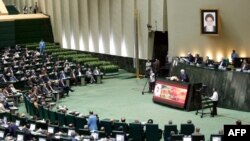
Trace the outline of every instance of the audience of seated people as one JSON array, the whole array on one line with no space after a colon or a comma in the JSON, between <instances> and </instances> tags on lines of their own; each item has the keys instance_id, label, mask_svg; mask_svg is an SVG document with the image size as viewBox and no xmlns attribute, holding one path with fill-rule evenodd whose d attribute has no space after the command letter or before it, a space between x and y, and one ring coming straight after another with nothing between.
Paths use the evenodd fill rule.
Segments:
<instances>
[{"instance_id":1,"label":"audience of seated people","mask_svg":"<svg viewBox=\"0 0 250 141\"><path fill-rule=\"evenodd\" d=\"M0 84L2 85L3 93L6 97L17 95L22 95L22 93L14 88L14 86L9 84L19 85L20 88L24 86L30 89L27 95L33 97L37 97L38 99L43 95L47 96L51 96L51 94L58 93L62 96L64 95L61 93L69 94L69 91L73 92L69 85L66 85L66 81L67 79L71 80L72 84L79 84L81 81L81 77L85 75L85 69L79 64L75 65L67 60L63 61L59 60L53 61L54 59L52 56L45 53L42 56L38 51L30 50L26 48L22 48L17 45L14 49L9 47L3 50L2 55L2 71L0 71ZM96 68L93 73L90 68L86 71L86 75L85 79L90 81L90 83L96 82L95 75L101 74L100 69Z\"/></svg>"},{"instance_id":2,"label":"audience of seated people","mask_svg":"<svg viewBox=\"0 0 250 141\"><path fill-rule=\"evenodd\" d=\"M45 96L49 96L55 91L62 91L67 94L71 89L64 84L64 80L68 71L73 73L71 77L75 75L75 77L80 76L85 72L81 70L81 66L79 66L75 69L68 68L60 71L63 67L59 68L62 61L59 60L55 63L54 68L48 66L48 64L51 64L51 58L48 54L41 57L32 51L25 49L24 53L20 53L19 57L16 54L14 58L20 62L15 62L19 67L7 67L6 71L0 77L0 83L6 86L0 92L0 96L1 100L0 105L0 112L10 112L5 108L3 99L6 97L17 94L19 94L19 91L15 89L14 85L9 82L11 82L10 77L17 75L16 71L20 71L21 75L17 77L17 81L21 81L20 77L21 78L26 77L22 81L26 83L30 90L28 91L27 96L30 101L32 101L36 109L38 110L40 104L47 108L47 104L45 100ZM99 120L97 115L92 112L91 111L87 122L89 126L87 126L89 130L94 132L98 130L105 130L104 126L100 126ZM32 137L29 124L25 124L22 128L17 127L13 122L8 125L9 131L9 135L15 134L16 130L21 129L26 134L28 139L31 139ZM99 76L100 72L97 67L92 74L90 67L86 73L86 77L88 77L92 83L95 82L94 74ZM29 60L33 58L37 58L34 60L41 60L42 57L45 61L44 64L42 63L39 72L38 69L31 65ZM10 64L11 52L8 48L4 53L5 55L3 60L3 64ZM66 107L58 107L58 111L61 111L66 114L68 110ZM75 139L79 135L75 132L71 132L70 138ZM121 123L126 123L125 117L121 119ZM153 124L153 120L148 120L148 124ZM127 130L124 131L129 133L129 127L127 124ZM200 128L196 128L196 132L194 134L199 132ZM69 124L68 126L73 128L75 125ZM69 66L66 63L64 67ZM26 68L18 70L17 68L22 68ZM160 135L162 131L160 129L159 131ZM51 78L54 74L55 78ZM172 121L168 123L172 125ZM48 120L47 125L50 125ZM38 121L36 118L33 120ZM54 72L51 74L52 70ZM137 121L136 123L141 123ZM21 60L16 59L18 58ZM43 133L47 132L40 132ZM34 64L37 65L37 63ZM114 129L114 127L111 128Z\"/></svg>"},{"instance_id":3,"label":"audience of seated people","mask_svg":"<svg viewBox=\"0 0 250 141\"><path fill-rule=\"evenodd\" d=\"M83 130L90 132L86 134L78 133L78 130L75 130L75 128L74 124L70 123L68 125L64 126L59 126L58 121L56 121L52 124L51 124L49 119L46 120L40 119L36 116L31 117L31 119L29 119L23 115L17 114L15 114L19 117L27 118L27 123L23 123L22 125L17 125L16 121L8 121L0 120L1 124L1 126L8 129L6 138L13 137L11 138L16 138L17 136L16 135L17 131L23 131L25 140L34 139L36 139L37 134L45 136L48 139L52 139L57 137L58 136L66 137L72 139L77 140L86 139L84 138L91 139L96 139L101 138L97 136L99 135L100 137L101 132L106 132L105 127L98 122L100 122L98 116L92 111L90 111L88 116L85 116L87 121L87 125L85 125L80 129L85 129ZM116 129L115 128L116 120L110 120L112 125L111 130L115 130L119 132L124 132L125 134L125 138L126 140L131 139L129 133L130 133L128 124L126 124L127 128L125 131L123 126L121 126ZM149 119L146 123L135 120L134 124L135 123L140 124L143 130L143 140L146 139L146 128L143 127L154 123L152 119ZM75 114L75 112L70 113L68 108L64 106L58 106L57 111L65 114L72 114L76 116L83 116L79 114ZM164 140L170 141L177 135L182 133L177 133L171 131L169 135L164 138ZM194 131L190 133L191 134L187 136L199 135L203 135L200 131L200 127L196 127ZM114 139L114 136L112 134L108 134L104 133L105 138L103 139ZM46 126L44 127L35 127L35 129L31 129L30 123L31 124L35 124L36 126L40 125L39 123L43 124ZM55 127L53 133L49 133L48 128L49 127ZM159 128L159 141L160 139L163 131ZM193 125L193 124L191 120L187 120L187 125ZM236 124L237 125L242 125L241 121L237 119ZM121 123L126 123L126 119L125 118L121 118ZM173 124L172 120L169 120L168 125L173 125ZM65 128L67 128L67 130L72 130L71 132L65 133ZM218 132L223 135L223 129ZM59 129L57 132L56 128Z\"/></svg>"},{"instance_id":4,"label":"audience of seated people","mask_svg":"<svg viewBox=\"0 0 250 141\"><path fill-rule=\"evenodd\" d=\"M188 64L192 65L201 66L218 69L223 70L227 70L227 68L232 69L233 66L235 70L239 70L244 72L248 72L249 69L250 71L250 66L248 60L249 62L250 58L240 58L236 52L237 51L233 50L231 56L231 63L228 61L230 60L223 56L219 62L215 62L215 61L209 58L209 56L206 56L206 58L204 61L203 58L198 54L196 54L195 57L189 52L186 57L177 57L177 61L178 60L176 63L176 60L173 61L175 66L178 61ZM238 69L239 68L241 69Z\"/></svg>"}]
</instances>

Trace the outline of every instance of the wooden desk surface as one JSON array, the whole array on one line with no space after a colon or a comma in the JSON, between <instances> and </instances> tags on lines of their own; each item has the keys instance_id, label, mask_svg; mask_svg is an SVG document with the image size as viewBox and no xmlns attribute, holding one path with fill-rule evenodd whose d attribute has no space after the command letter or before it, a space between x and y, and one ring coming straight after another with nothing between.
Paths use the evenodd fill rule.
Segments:
<instances>
[{"instance_id":1,"label":"wooden desk surface","mask_svg":"<svg viewBox=\"0 0 250 141\"><path fill-rule=\"evenodd\" d=\"M0 17L0 21L12 21L16 20L29 19L35 19L48 18L48 16L43 14L18 14L16 15L1 15Z\"/></svg>"}]
</instances>

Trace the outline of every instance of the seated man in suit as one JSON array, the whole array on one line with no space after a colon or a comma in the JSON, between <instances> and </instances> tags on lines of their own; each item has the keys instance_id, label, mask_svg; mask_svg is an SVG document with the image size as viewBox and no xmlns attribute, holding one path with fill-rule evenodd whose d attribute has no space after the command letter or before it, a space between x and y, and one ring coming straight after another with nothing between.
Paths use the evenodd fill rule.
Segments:
<instances>
[{"instance_id":1,"label":"seated man in suit","mask_svg":"<svg viewBox=\"0 0 250 141\"><path fill-rule=\"evenodd\" d=\"M97 81L97 76L100 75L102 79L102 76L103 74L98 67L95 67L95 70L93 72L95 81L96 79Z\"/></svg>"},{"instance_id":2,"label":"seated man in suit","mask_svg":"<svg viewBox=\"0 0 250 141\"><path fill-rule=\"evenodd\" d=\"M8 82L7 81L4 75L2 73L0 76L0 84L4 84Z\"/></svg>"},{"instance_id":3,"label":"seated man in suit","mask_svg":"<svg viewBox=\"0 0 250 141\"><path fill-rule=\"evenodd\" d=\"M194 62L194 58L192 54L190 53L188 53L188 59L189 63L193 63Z\"/></svg>"},{"instance_id":4,"label":"seated man in suit","mask_svg":"<svg viewBox=\"0 0 250 141\"><path fill-rule=\"evenodd\" d=\"M70 71L70 67L68 63L66 64L65 64L64 68L64 72L66 72L66 73Z\"/></svg>"},{"instance_id":5,"label":"seated man in suit","mask_svg":"<svg viewBox=\"0 0 250 141\"><path fill-rule=\"evenodd\" d=\"M194 63L197 64L202 64L202 58L198 55L200 54L196 54L194 59Z\"/></svg>"},{"instance_id":6,"label":"seated man in suit","mask_svg":"<svg viewBox=\"0 0 250 141\"><path fill-rule=\"evenodd\" d=\"M44 84L41 86L41 90L43 95L47 95L51 94L51 93L47 87L46 88L46 84Z\"/></svg>"},{"instance_id":7,"label":"seated man in suit","mask_svg":"<svg viewBox=\"0 0 250 141\"><path fill-rule=\"evenodd\" d=\"M226 59L222 58L219 64L218 69L222 70L226 70L226 69L228 65L228 61Z\"/></svg>"},{"instance_id":8,"label":"seated man in suit","mask_svg":"<svg viewBox=\"0 0 250 141\"><path fill-rule=\"evenodd\" d=\"M97 68L99 67L95 67L95 69L93 73L95 74L93 75L100 75L101 73L99 69Z\"/></svg>"},{"instance_id":9,"label":"seated man in suit","mask_svg":"<svg viewBox=\"0 0 250 141\"><path fill-rule=\"evenodd\" d=\"M70 72L70 78L72 83L76 85L78 82L78 78L76 77L76 73L75 69L72 69Z\"/></svg>"},{"instance_id":10,"label":"seated man in suit","mask_svg":"<svg viewBox=\"0 0 250 141\"><path fill-rule=\"evenodd\" d=\"M41 75L39 75L37 79L38 84L43 84L44 83L43 76Z\"/></svg>"},{"instance_id":11,"label":"seated man in suit","mask_svg":"<svg viewBox=\"0 0 250 141\"><path fill-rule=\"evenodd\" d=\"M9 92L12 93L17 96L21 96L22 95L21 91L16 89L13 84L9 84L8 89Z\"/></svg>"},{"instance_id":12,"label":"seated man in suit","mask_svg":"<svg viewBox=\"0 0 250 141\"><path fill-rule=\"evenodd\" d=\"M162 137L162 131L163 133L162 129L158 129L159 136L158 134L159 138L159 141ZM153 120L152 119L148 119L147 124L153 124Z\"/></svg>"},{"instance_id":13,"label":"seated man in suit","mask_svg":"<svg viewBox=\"0 0 250 141\"><path fill-rule=\"evenodd\" d=\"M89 79L90 79L90 83L96 82L95 81L95 80L92 72L90 68L88 68L88 70L86 72L86 78Z\"/></svg>"},{"instance_id":14,"label":"seated man in suit","mask_svg":"<svg viewBox=\"0 0 250 141\"><path fill-rule=\"evenodd\" d=\"M206 61L205 59L204 63L205 66L209 66L213 65L213 61L208 57L210 56L206 56Z\"/></svg>"},{"instance_id":15,"label":"seated man in suit","mask_svg":"<svg viewBox=\"0 0 250 141\"><path fill-rule=\"evenodd\" d=\"M10 81L13 82L17 82L19 80L14 76L14 72L13 74L12 72L9 78Z\"/></svg>"},{"instance_id":16,"label":"seated man in suit","mask_svg":"<svg viewBox=\"0 0 250 141\"><path fill-rule=\"evenodd\" d=\"M59 79L66 79L66 75L63 70L62 70L59 75Z\"/></svg>"},{"instance_id":17,"label":"seated man in suit","mask_svg":"<svg viewBox=\"0 0 250 141\"><path fill-rule=\"evenodd\" d=\"M247 59L244 59L242 65L241 66L241 70L244 71L250 70L250 67L246 60Z\"/></svg>"},{"instance_id":18,"label":"seated man in suit","mask_svg":"<svg viewBox=\"0 0 250 141\"><path fill-rule=\"evenodd\" d=\"M42 77L44 82L46 83L50 81L50 79L48 75L47 74L46 72Z\"/></svg>"},{"instance_id":19,"label":"seated man in suit","mask_svg":"<svg viewBox=\"0 0 250 141\"><path fill-rule=\"evenodd\" d=\"M184 69L181 69L180 72L179 81L185 82L189 82L189 77L187 73L186 73Z\"/></svg>"},{"instance_id":20,"label":"seated man in suit","mask_svg":"<svg viewBox=\"0 0 250 141\"><path fill-rule=\"evenodd\" d=\"M16 130L19 130L18 126L14 123L11 122L10 124L9 122L8 129L10 136L15 136L16 134Z\"/></svg>"},{"instance_id":21,"label":"seated man in suit","mask_svg":"<svg viewBox=\"0 0 250 141\"><path fill-rule=\"evenodd\" d=\"M58 86L61 90L62 88L65 94L66 92L67 96L69 95L69 91L74 92L74 90L73 90L68 86L65 85L63 81L63 79L60 79L58 83Z\"/></svg>"},{"instance_id":22,"label":"seated man in suit","mask_svg":"<svg viewBox=\"0 0 250 141\"><path fill-rule=\"evenodd\" d=\"M127 123L126 122L126 119L125 118L121 118L121 123L125 123L126 125L125 124L125 128L124 131L127 132L129 131L129 127Z\"/></svg>"}]
</instances>

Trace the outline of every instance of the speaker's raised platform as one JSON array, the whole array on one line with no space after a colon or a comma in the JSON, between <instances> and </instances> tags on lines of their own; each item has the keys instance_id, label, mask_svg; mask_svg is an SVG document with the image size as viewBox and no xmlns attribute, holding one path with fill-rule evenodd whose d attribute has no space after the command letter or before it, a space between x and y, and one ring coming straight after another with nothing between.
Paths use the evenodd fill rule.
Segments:
<instances>
[{"instance_id":1,"label":"speaker's raised platform","mask_svg":"<svg viewBox=\"0 0 250 141\"><path fill-rule=\"evenodd\" d=\"M46 15L42 14L20 14L16 15L1 15L0 18L0 22L3 21L13 21L18 20L33 19L37 19L50 18Z\"/></svg>"},{"instance_id":2,"label":"speaker's raised platform","mask_svg":"<svg viewBox=\"0 0 250 141\"><path fill-rule=\"evenodd\" d=\"M206 68L189 65L181 63L178 63L178 65L174 67L172 67L171 72L172 75L176 75L178 76L181 69L185 69L189 76L191 84L192 83L201 83L208 86L208 96L211 96L213 92L212 93L212 88L217 88L218 93L219 95L219 99L218 106L224 108L237 110L246 111L250 112L250 102L249 104L250 96L250 73L244 72L229 71L223 70L210 69Z\"/></svg>"}]
</instances>

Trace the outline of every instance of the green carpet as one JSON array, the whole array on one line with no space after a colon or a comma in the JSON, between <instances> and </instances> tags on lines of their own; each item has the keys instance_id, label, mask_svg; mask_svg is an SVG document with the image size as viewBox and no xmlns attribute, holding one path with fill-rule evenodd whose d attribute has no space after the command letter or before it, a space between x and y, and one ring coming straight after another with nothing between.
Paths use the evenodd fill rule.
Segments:
<instances>
[{"instance_id":1,"label":"green carpet","mask_svg":"<svg viewBox=\"0 0 250 141\"><path fill-rule=\"evenodd\" d=\"M164 125L168 123L169 120L171 120L178 125L178 131L180 128L180 124L185 123L188 119L192 120L196 127L201 127L201 133L205 134L207 141L212 133L218 133L219 130L222 129L224 124L234 124L237 119L242 120L243 124L250 124L250 113L231 110L219 108L218 111L219 116L213 118L206 114L202 119L199 115L195 115L195 111L189 112L153 103L152 98L152 94L147 93L143 95L141 93L145 83L147 79L138 79L134 78L128 79L120 79L124 76L118 77L110 79L103 79L103 84L89 84L85 86L72 87L76 91L72 93L71 92L69 97L60 100L59 105L65 105L72 111L77 111L83 114L88 114L89 111L92 110L99 115L100 119L110 118L113 119L119 119L122 117L126 118L127 122L131 122L135 120L139 120L142 122L146 122L150 118L154 119L154 123L158 123L160 128L163 129ZM24 112L23 103L19 111Z\"/></svg>"}]
</instances>

